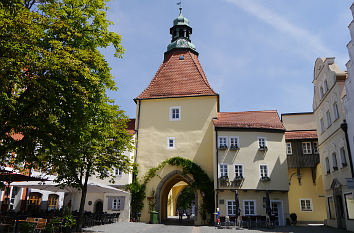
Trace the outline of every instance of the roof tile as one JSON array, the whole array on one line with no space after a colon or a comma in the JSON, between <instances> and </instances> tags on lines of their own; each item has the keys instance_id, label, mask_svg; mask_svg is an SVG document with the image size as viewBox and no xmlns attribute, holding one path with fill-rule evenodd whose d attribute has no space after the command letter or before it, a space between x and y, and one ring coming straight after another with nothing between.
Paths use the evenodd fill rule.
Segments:
<instances>
[{"instance_id":1,"label":"roof tile","mask_svg":"<svg viewBox=\"0 0 354 233\"><path fill-rule=\"evenodd\" d=\"M164 61L147 88L135 99L150 99L172 97L204 96L207 95L218 95L211 87L207 79L196 54L188 50L174 50L165 55ZM182 55L184 59L179 59Z\"/></svg>"},{"instance_id":2,"label":"roof tile","mask_svg":"<svg viewBox=\"0 0 354 233\"><path fill-rule=\"evenodd\" d=\"M273 110L267 111L257 111L235 112L218 112L218 118L213 120L215 127L228 128L242 128L265 129L270 129L285 130L285 129L278 115L277 111Z\"/></svg>"},{"instance_id":3,"label":"roof tile","mask_svg":"<svg viewBox=\"0 0 354 233\"><path fill-rule=\"evenodd\" d=\"M286 140L297 139L316 139L318 138L316 130L312 130L310 131L293 131L285 132L285 138Z\"/></svg>"}]
</instances>

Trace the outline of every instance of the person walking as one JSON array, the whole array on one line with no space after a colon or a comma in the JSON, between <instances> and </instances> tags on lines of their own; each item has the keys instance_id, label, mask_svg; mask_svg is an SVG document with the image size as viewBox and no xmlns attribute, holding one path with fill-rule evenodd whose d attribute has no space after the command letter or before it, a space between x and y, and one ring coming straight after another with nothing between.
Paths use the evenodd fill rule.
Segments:
<instances>
[{"instance_id":1,"label":"person walking","mask_svg":"<svg viewBox=\"0 0 354 233\"><path fill-rule=\"evenodd\" d=\"M182 221L183 216L184 212L184 210L182 206L180 206L179 208L178 206L177 212L178 210L179 219L180 224Z\"/></svg>"}]
</instances>

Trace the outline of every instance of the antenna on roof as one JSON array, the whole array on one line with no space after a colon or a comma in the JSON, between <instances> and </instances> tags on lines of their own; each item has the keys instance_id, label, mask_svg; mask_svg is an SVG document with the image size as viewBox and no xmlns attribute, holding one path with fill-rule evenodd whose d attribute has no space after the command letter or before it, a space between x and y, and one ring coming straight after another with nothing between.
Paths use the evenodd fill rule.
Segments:
<instances>
[{"instance_id":1,"label":"antenna on roof","mask_svg":"<svg viewBox=\"0 0 354 233\"><path fill-rule=\"evenodd\" d=\"M180 16L182 13L182 1L181 0L176 4L179 5Z\"/></svg>"}]
</instances>

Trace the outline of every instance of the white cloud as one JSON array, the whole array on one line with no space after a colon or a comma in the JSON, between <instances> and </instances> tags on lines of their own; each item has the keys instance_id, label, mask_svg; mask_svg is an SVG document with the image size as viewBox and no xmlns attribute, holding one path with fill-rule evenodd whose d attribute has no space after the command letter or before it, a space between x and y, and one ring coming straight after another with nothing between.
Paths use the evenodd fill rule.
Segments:
<instances>
[{"instance_id":1,"label":"white cloud","mask_svg":"<svg viewBox=\"0 0 354 233\"><path fill-rule=\"evenodd\" d=\"M311 32L296 25L292 23L286 18L278 13L274 12L268 8L257 3L253 0L225 0L230 3L231 3L245 11L250 14L258 18L263 22L267 24L276 30L282 33L287 36L289 40L296 40L296 47L294 47L295 52L300 50L303 55L306 59L313 57L313 53L317 56L332 56L336 54L325 46L321 39L316 36ZM290 42L287 46L292 46Z\"/></svg>"}]
</instances>

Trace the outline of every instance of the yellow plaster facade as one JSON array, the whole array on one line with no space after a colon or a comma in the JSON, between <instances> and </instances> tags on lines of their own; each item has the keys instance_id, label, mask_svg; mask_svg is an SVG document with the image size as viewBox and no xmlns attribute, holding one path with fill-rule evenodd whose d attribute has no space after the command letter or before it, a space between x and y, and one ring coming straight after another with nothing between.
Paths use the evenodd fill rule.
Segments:
<instances>
[{"instance_id":1,"label":"yellow plaster facade","mask_svg":"<svg viewBox=\"0 0 354 233\"><path fill-rule=\"evenodd\" d=\"M172 157L178 156L186 158L201 166L211 179L213 178L213 162L214 131L212 119L217 116L218 96L203 96L201 97L167 98L161 99L137 100L137 115L136 126L137 132L136 157L136 161L139 165L139 172L138 179L142 179L146 172L151 168L157 167L160 163ZM173 186L180 181L172 175L170 179L162 181L167 184L160 183L164 177L172 172L182 170L180 168L167 165L147 184L146 191L147 196L150 196L152 192L160 192L160 202L156 210L160 212L160 221L167 216L167 205L168 193ZM170 107L180 107L181 120L170 120ZM149 219L148 203L145 199L141 220L147 222ZM174 138L175 142L174 148L168 148L168 138ZM198 215L196 224L200 223L201 219ZM160 184L161 190L156 190ZM198 201L203 200L199 196ZM198 206L202 203L198 202ZM187 183L187 180L182 180ZM176 183L169 183L170 181Z\"/></svg>"},{"instance_id":2,"label":"yellow plaster facade","mask_svg":"<svg viewBox=\"0 0 354 233\"><path fill-rule=\"evenodd\" d=\"M297 168L289 168L288 173L290 186L289 187L288 197L289 201L289 213L296 213L298 222L314 222L323 223L324 219L326 219L326 202L325 193L323 189L322 174L321 167L319 163L316 168L316 177L315 184L313 181L311 168L300 168L301 180L301 184L299 183L297 173ZM312 211L301 211L301 200L305 200L303 199L311 200L312 204Z\"/></svg>"}]
</instances>

